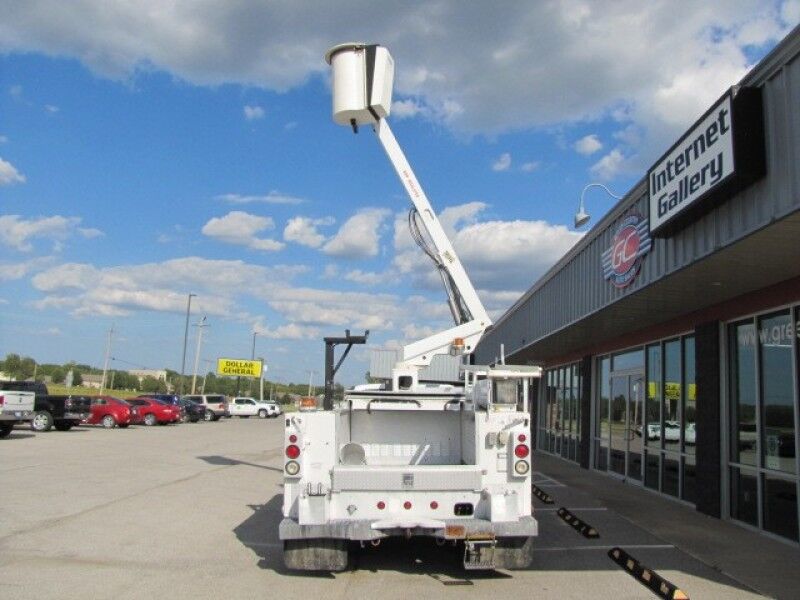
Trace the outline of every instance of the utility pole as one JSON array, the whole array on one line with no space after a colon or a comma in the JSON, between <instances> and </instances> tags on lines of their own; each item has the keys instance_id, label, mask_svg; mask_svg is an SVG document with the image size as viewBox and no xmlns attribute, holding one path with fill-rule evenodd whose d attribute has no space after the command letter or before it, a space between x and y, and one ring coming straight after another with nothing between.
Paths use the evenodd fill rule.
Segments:
<instances>
[{"instance_id":1,"label":"utility pole","mask_svg":"<svg viewBox=\"0 0 800 600\"><path fill-rule=\"evenodd\" d=\"M308 370L309 376L308 394L307 394L310 398L312 395L312 385L313 375L317 372L313 370Z\"/></svg>"},{"instance_id":2,"label":"utility pole","mask_svg":"<svg viewBox=\"0 0 800 600\"><path fill-rule=\"evenodd\" d=\"M203 364L204 362L207 366L206 367L206 371L203 378L202 389L202 393L205 394L206 392L206 381L207 379L208 371L210 367L209 365L213 364L214 361L206 359L203 359Z\"/></svg>"},{"instance_id":3,"label":"utility pole","mask_svg":"<svg viewBox=\"0 0 800 600\"><path fill-rule=\"evenodd\" d=\"M184 382L185 366L186 354L188 339L188 333L190 313L191 301L192 298L197 296L191 292L188 296L185 324L185 330L183 346L183 350L181 368L181 378L179 384L179 394L183 395L184 387Z\"/></svg>"},{"instance_id":4,"label":"utility pole","mask_svg":"<svg viewBox=\"0 0 800 600\"><path fill-rule=\"evenodd\" d=\"M203 329L208 326L206 323L207 317L203 316L199 322L193 325L194 326L198 327L198 336L197 341L192 384L191 393L195 394L198 367L202 342Z\"/></svg>"},{"instance_id":5,"label":"utility pole","mask_svg":"<svg viewBox=\"0 0 800 600\"><path fill-rule=\"evenodd\" d=\"M251 355L251 361L255 359L255 349L256 343L257 331L253 331L253 335ZM252 378L250 378L248 384L248 396L252 396ZM263 378L263 373L262 376Z\"/></svg>"},{"instance_id":6,"label":"utility pole","mask_svg":"<svg viewBox=\"0 0 800 600\"><path fill-rule=\"evenodd\" d=\"M99 395L103 395L104 390L106 382L107 373L111 350L111 346L113 331L113 323L108 332L107 342L105 355L103 372L101 382L100 391Z\"/></svg>"}]
</instances>

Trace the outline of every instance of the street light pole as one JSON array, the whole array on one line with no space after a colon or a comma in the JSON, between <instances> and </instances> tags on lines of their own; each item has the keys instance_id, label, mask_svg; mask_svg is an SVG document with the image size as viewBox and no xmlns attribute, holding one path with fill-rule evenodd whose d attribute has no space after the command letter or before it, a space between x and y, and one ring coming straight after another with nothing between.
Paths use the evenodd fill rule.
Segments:
<instances>
[{"instance_id":1,"label":"street light pole","mask_svg":"<svg viewBox=\"0 0 800 600\"><path fill-rule=\"evenodd\" d=\"M315 373L315 371L311 370L308 371L309 375L308 396L310 397L313 395L311 394L312 388L312 382L313 376Z\"/></svg>"},{"instance_id":2,"label":"street light pole","mask_svg":"<svg viewBox=\"0 0 800 600\"><path fill-rule=\"evenodd\" d=\"M196 351L191 392L194 395L196 388L197 373L201 348L202 342L203 329L208 326L206 323L207 317L203 316L200 322L194 325L198 327L198 334Z\"/></svg>"},{"instance_id":3,"label":"street light pole","mask_svg":"<svg viewBox=\"0 0 800 600\"><path fill-rule=\"evenodd\" d=\"M191 301L192 298L197 296L191 292L188 296L185 324L185 332L184 337L182 358L179 388L179 393L183 395L184 387L184 382L185 366L186 354L188 339L188 333L190 313Z\"/></svg>"},{"instance_id":4,"label":"street light pole","mask_svg":"<svg viewBox=\"0 0 800 600\"><path fill-rule=\"evenodd\" d=\"M255 360L255 349L256 343L257 331L253 331L253 337L251 355L251 361ZM250 378L248 384L248 395L252 397L252 378Z\"/></svg>"},{"instance_id":5,"label":"street light pole","mask_svg":"<svg viewBox=\"0 0 800 600\"><path fill-rule=\"evenodd\" d=\"M104 362L103 372L101 381L100 392L101 397L104 391L105 386L111 349L111 344L113 332L113 323L112 326L109 330L108 334L106 350Z\"/></svg>"}]
</instances>

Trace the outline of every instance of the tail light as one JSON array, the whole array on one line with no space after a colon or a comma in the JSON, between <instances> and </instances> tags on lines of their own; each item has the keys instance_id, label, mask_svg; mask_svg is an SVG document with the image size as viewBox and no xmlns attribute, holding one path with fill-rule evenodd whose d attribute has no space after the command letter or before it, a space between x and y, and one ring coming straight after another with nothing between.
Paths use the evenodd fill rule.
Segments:
<instances>
[{"instance_id":1,"label":"tail light","mask_svg":"<svg viewBox=\"0 0 800 600\"><path fill-rule=\"evenodd\" d=\"M524 444L520 444L515 447L514 452L516 457L522 459L527 458L530 452L529 447Z\"/></svg>"},{"instance_id":2,"label":"tail light","mask_svg":"<svg viewBox=\"0 0 800 600\"><path fill-rule=\"evenodd\" d=\"M286 447L285 453L288 458L293 459L297 459L300 454L300 449L297 445L291 444Z\"/></svg>"},{"instance_id":3,"label":"tail light","mask_svg":"<svg viewBox=\"0 0 800 600\"><path fill-rule=\"evenodd\" d=\"M385 502L383 501L379 501L377 504L377 508L380 510L384 510L386 506Z\"/></svg>"},{"instance_id":4,"label":"tail light","mask_svg":"<svg viewBox=\"0 0 800 600\"><path fill-rule=\"evenodd\" d=\"M404 509L409 510L412 508L412 503L409 501L405 501L403 505Z\"/></svg>"},{"instance_id":5,"label":"tail light","mask_svg":"<svg viewBox=\"0 0 800 600\"><path fill-rule=\"evenodd\" d=\"M435 500L430 503L430 508L434 510L438 509L439 506L437 500L436 502Z\"/></svg>"},{"instance_id":6,"label":"tail light","mask_svg":"<svg viewBox=\"0 0 800 600\"><path fill-rule=\"evenodd\" d=\"M1 407L4 403L4 396L0 395L0 405Z\"/></svg>"}]
</instances>

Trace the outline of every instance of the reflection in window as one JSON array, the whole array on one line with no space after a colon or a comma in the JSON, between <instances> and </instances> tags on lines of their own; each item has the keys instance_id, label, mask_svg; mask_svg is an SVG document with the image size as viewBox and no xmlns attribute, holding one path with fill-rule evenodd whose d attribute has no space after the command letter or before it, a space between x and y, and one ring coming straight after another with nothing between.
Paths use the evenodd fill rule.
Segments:
<instances>
[{"instance_id":1,"label":"reflection in window","mask_svg":"<svg viewBox=\"0 0 800 600\"><path fill-rule=\"evenodd\" d=\"M644 354L642 349L636 350L621 354L616 355L612 358L614 362L613 367L614 371L619 371L638 368L642 368L644 364Z\"/></svg>"},{"instance_id":2,"label":"reflection in window","mask_svg":"<svg viewBox=\"0 0 800 600\"><path fill-rule=\"evenodd\" d=\"M731 383L730 387L731 425L731 462L755 466L757 453L756 408L755 359L756 331L752 322L731 325L730 330Z\"/></svg>"},{"instance_id":3,"label":"reflection in window","mask_svg":"<svg viewBox=\"0 0 800 600\"><path fill-rule=\"evenodd\" d=\"M763 424L763 466L769 469L792 473L796 473L794 413L794 388L792 378L792 339L794 333L789 312L785 311L759 319L758 340L760 345L762 418Z\"/></svg>"},{"instance_id":4,"label":"reflection in window","mask_svg":"<svg viewBox=\"0 0 800 600\"><path fill-rule=\"evenodd\" d=\"M645 438L647 445L660 446L660 441L662 436L661 427L661 344L656 344L647 347L647 388Z\"/></svg>"},{"instance_id":5,"label":"reflection in window","mask_svg":"<svg viewBox=\"0 0 800 600\"><path fill-rule=\"evenodd\" d=\"M680 340L672 340L664 344L664 393L663 416L663 447L668 450L680 451L681 415L680 407L682 395L681 370L681 345Z\"/></svg>"},{"instance_id":6,"label":"reflection in window","mask_svg":"<svg viewBox=\"0 0 800 600\"><path fill-rule=\"evenodd\" d=\"M696 438L696 430L695 426L696 418L696 398L695 363L695 342L694 337L687 337L683 339L684 349L683 355L684 365L683 373L684 379L684 392L683 429L684 449L686 453L695 454Z\"/></svg>"},{"instance_id":7,"label":"reflection in window","mask_svg":"<svg viewBox=\"0 0 800 600\"><path fill-rule=\"evenodd\" d=\"M771 532L798 541L797 491L795 482L776 478L764 477L764 529Z\"/></svg>"},{"instance_id":8,"label":"reflection in window","mask_svg":"<svg viewBox=\"0 0 800 600\"><path fill-rule=\"evenodd\" d=\"M607 456L610 432L609 415L610 381L610 358L606 357L601 360L600 367L600 382L599 391L600 395L598 417L600 443L597 455L597 468L603 470L607 470Z\"/></svg>"},{"instance_id":9,"label":"reflection in window","mask_svg":"<svg viewBox=\"0 0 800 600\"><path fill-rule=\"evenodd\" d=\"M735 519L748 523L754 526L758 526L758 500L757 481L755 476L747 474L734 467L731 471L731 516Z\"/></svg>"}]
</instances>

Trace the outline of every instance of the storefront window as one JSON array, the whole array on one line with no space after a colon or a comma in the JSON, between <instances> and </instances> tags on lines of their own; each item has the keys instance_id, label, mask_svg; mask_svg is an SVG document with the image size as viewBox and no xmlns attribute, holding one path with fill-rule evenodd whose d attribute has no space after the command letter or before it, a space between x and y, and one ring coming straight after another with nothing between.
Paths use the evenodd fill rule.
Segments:
<instances>
[{"instance_id":1,"label":"storefront window","mask_svg":"<svg viewBox=\"0 0 800 600\"><path fill-rule=\"evenodd\" d=\"M761 400L761 413L763 433L763 466L768 469L796 474L794 411L794 387L792 373L792 347L793 329L789 310L759 319L758 337L760 348Z\"/></svg>"},{"instance_id":2,"label":"storefront window","mask_svg":"<svg viewBox=\"0 0 800 600\"><path fill-rule=\"evenodd\" d=\"M731 421L731 462L755 466L757 455L756 406L755 361L755 326L750 320L749 322L731 325L730 347L731 379L730 391Z\"/></svg>"},{"instance_id":3,"label":"storefront window","mask_svg":"<svg viewBox=\"0 0 800 600\"><path fill-rule=\"evenodd\" d=\"M648 446L660 446L662 437L661 422L661 344L656 344L647 347L647 399L646 410L645 441Z\"/></svg>"},{"instance_id":4,"label":"storefront window","mask_svg":"<svg viewBox=\"0 0 800 600\"><path fill-rule=\"evenodd\" d=\"M684 450L688 454L694 454L696 443L696 398L695 363L695 342L694 337L686 337L683 341L684 404L683 415L683 428Z\"/></svg>"},{"instance_id":5,"label":"storefront window","mask_svg":"<svg viewBox=\"0 0 800 600\"><path fill-rule=\"evenodd\" d=\"M610 433L609 411L610 389L610 358L606 357L600 361L600 369L599 402L598 411L599 437L596 454L596 467L601 470L605 471L608 467L608 449Z\"/></svg>"},{"instance_id":6,"label":"storefront window","mask_svg":"<svg viewBox=\"0 0 800 600\"><path fill-rule=\"evenodd\" d=\"M786 309L732 324L728 326L730 383L729 416L731 436L730 457L731 467L731 517L798 542L798 487L796 453L798 434L796 426L797 396L797 345L798 313Z\"/></svg>"},{"instance_id":7,"label":"storefront window","mask_svg":"<svg viewBox=\"0 0 800 600\"><path fill-rule=\"evenodd\" d=\"M680 409L682 395L681 350L680 340L672 340L664 344L664 393L663 416L663 448L676 452L680 452L681 424L681 413Z\"/></svg>"},{"instance_id":8,"label":"storefront window","mask_svg":"<svg viewBox=\"0 0 800 600\"><path fill-rule=\"evenodd\" d=\"M613 371L621 371L630 369L641 368L644 363L643 350L636 350L616 355L613 358Z\"/></svg>"},{"instance_id":9,"label":"storefront window","mask_svg":"<svg viewBox=\"0 0 800 600\"><path fill-rule=\"evenodd\" d=\"M580 443L580 389L579 364L574 364L546 370L544 377L548 386L540 401L544 403L547 416L543 425L544 434L548 441L539 446L543 449L573 461L578 460Z\"/></svg>"}]
</instances>

